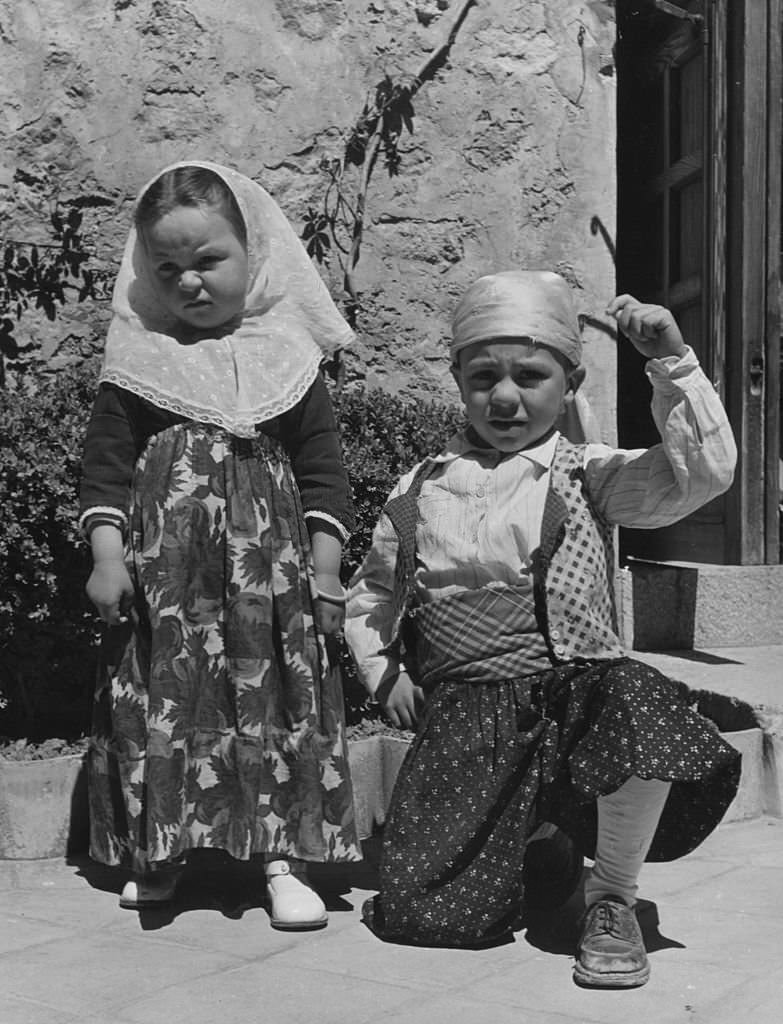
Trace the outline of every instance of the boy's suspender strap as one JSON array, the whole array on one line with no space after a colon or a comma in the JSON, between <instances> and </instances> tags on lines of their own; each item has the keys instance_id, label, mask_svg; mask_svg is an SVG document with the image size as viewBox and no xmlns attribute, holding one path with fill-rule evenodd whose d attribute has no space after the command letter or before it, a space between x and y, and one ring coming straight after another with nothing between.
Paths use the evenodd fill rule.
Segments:
<instances>
[{"instance_id":1,"label":"boy's suspender strap","mask_svg":"<svg viewBox=\"0 0 783 1024\"><path fill-rule=\"evenodd\" d=\"M408 489L388 502L383 510L392 524L398 537L399 547L396 561L393 597L393 636L398 637L400 624L410 604L413 594L413 586L416 564L415 530L418 518L418 499L423 482L432 472L436 465L435 459L424 459L415 474Z\"/></svg>"}]
</instances>

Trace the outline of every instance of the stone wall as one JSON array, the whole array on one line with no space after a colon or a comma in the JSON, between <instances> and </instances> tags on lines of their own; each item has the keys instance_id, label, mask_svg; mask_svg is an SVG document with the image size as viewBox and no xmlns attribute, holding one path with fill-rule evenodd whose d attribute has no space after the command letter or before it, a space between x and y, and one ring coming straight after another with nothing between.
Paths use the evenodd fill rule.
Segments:
<instances>
[{"instance_id":1,"label":"stone wall","mask_svg":"<svg viewBox=\"0 0 783 1024\"><path fill-rule=\"evenodd\" d=\"M394 81L410 80L447 37L465 0L0 0L0 233L5 237L46 239L50 202L87 194L109 198L112 206L88 212L88 240L102 266L117 265L137 188L163 164L191 156L228 163L264 184L300 231L308 208L320 209L329 181L323 162L340 156L368 97L386 74ZM615 147L614 4L606 1L478 0L467 13L443 67L414 95L413 133L402 131L398 174L390 176L380 158L369 183L364 240L355 278L361 294L357 347L349 362L349 375L393 391L456 398L444 355L450 312L463 288L481 273L517 266L556 268L574 284L583 310L600 321L615 284L612 255L594 217L615 237ZM585 329L588 396L607 439L615 437L615 342L598 325ZM109 312L106 302L71 306L53 327L26 319L24 329L36 331L55 365L64 340L100 335ZM334 295L342 298L342 273L334 257L324 271ZM358 175L350 168L343 185L354 197Z\"/></svg>"}]
</instances>

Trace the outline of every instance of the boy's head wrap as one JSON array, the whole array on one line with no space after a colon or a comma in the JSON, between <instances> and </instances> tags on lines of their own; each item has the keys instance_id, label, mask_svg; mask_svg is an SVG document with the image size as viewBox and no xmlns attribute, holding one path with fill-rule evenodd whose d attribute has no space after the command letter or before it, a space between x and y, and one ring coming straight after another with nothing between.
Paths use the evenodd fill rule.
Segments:
<instances>
[{"instance_id":1,"label":"boy's head wrap","mask_svg":"<svg viewBox=\"0 0 783 1024\"><path fill-rule=\"evenodd\" d=\"M472 344L502 338L524 338L559 352L575 367L580 365L582 350L580 330L570 288L563 278L551 271L507 271L481 277L470 286L457 305L453 318L450 351L452 362L456 363L459 352Z\"/></svg>"}]
</instances>

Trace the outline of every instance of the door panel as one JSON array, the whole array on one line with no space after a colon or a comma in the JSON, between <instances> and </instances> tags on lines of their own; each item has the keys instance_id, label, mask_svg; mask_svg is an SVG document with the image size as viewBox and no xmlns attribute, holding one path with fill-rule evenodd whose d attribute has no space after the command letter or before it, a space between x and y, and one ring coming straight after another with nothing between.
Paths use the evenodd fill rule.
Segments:
<instances>
[{"instance_id":1,"label":"door panel","mask_svg":"<svg viewBox=\"0 0 783 1024\"><path fill-rule=\"evenodd\" d=\"M688 343L692 346L708 376L718 381L717 348L709 326L714 293L720 289L712 249L716 224L722 222L715 208L723 199L712 192L714 140L707 96L710 54L702 22L672 18L650 3L620 5L618 137L618 276L621 291L629 291L645 301L658 302L672 310ZM672 527L655 531L621 531L621 556L723 563L726 555L725 501L720 499ZM620 340L618 383L619 435L622 446L650 445L660 440L649 413L650 387L643 375L643 360ZM645 152L639 159L633 155L640 122L644 125ZM635 221L641 226L629 247L629 225Z\"/></svg>"}]
</instances>

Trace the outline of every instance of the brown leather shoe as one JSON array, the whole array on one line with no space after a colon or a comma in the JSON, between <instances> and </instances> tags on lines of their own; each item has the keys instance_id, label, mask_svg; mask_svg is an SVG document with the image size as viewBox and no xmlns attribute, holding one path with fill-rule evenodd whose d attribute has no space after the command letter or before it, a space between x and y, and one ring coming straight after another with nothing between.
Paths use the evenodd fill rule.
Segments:
<instances>
[{"instance_id":1,"label":"brown leather shoe","mask_svg":"<svg viewBox=\"0 0 783 1024\"><path fill-rule=\"evenodd\" d=\"M634 910L617 897L609 895L589 906L583 916L574 969L574 981L581 986L612 988L638 987L645 984L649 978L650 968L640 928Z\"/></svg>"}]
</instances>

